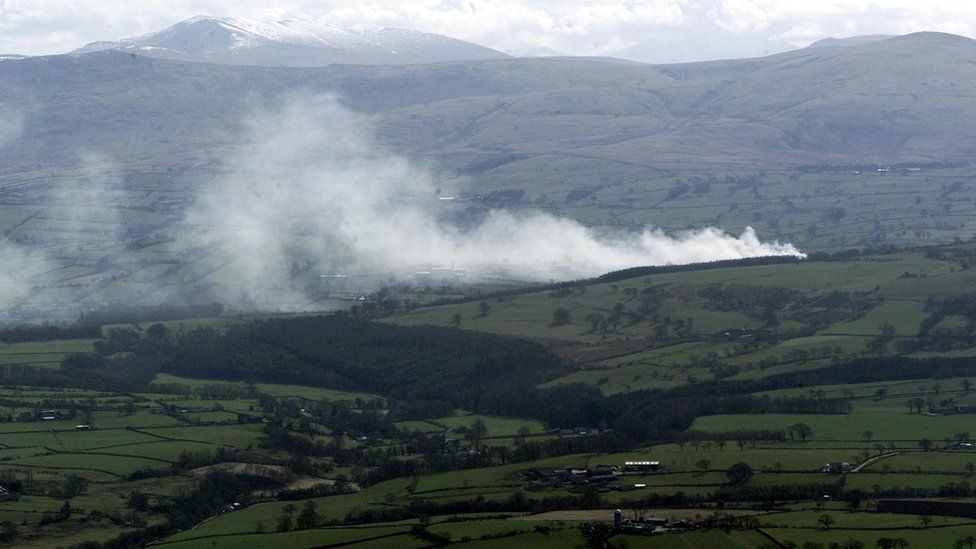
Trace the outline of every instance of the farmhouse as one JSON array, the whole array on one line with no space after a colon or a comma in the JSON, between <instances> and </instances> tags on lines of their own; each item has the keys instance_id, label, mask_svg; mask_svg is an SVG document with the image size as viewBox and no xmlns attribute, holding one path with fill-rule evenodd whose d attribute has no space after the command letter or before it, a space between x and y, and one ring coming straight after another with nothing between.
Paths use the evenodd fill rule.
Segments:
<instances>
[{"instance_id":1,"label":"farmhouse","mask_svg":"<svg viewBox=\"0 0 976 549\"><path fill-rule=\"evenodd\" d=\"M834 462L832 463L828 463L822 466L819 471L823 473L839 474L849 472L853 467L847 462Z\"/></svg>"},{"instance_id":2,"label":"farmhouse","mask_svg":"<svg viewBox=\"0 0 976 549\"><path fill-rule=\"evenodd\" d=\"M976 406L966 405L958 405L949 401L944 401L940 407L934 407L929 410L931 414L942 415L967 414L976 414Z\"/></svg>"},{"instance_id":3,"label":"farmhouse","mask_svg":"<svg viewBox=\"0 0 976 549\"><path fill-rule=\"evenodd\" d=\"M625 461L623 468L623 474L648 473L655 473L661 470L660 461Z\"/></svg>"},{"instance_id":4,"label":"farmhouse","mask_svg":"<svg viewBox=\"0 0 976 549\"><path fill-rule=\"evenodd\" d=\"M42 410L39 415L41 421L53 421L61 419L61 413L54 410Z\"/></svg>"},{"instance_id":5,"label":"farmhouse","mask_svg":"<svg viewBox=\"0 0 976 549\"><path fill-rule=\"evenodd\" d=\"M945 448L949 450L972 451L976 450L976 446L973 442L965 441L957 441L950 444Z\"/></svg>"},{"instance_id":6,"label":"farmhouse","mask_svg":"<svg viewBox=\"0 0 976 549\"><path fill-rule=\"evenodd\" d=\"M618 509L614 511L614 530L618 533L633 535L649 535L674 530L690 529L699 526L695 523L687 520L671 521L666 518L654 517L640 517L633 520L625 519L624 520L622 510Z\"/></svg>"}]
</instances>

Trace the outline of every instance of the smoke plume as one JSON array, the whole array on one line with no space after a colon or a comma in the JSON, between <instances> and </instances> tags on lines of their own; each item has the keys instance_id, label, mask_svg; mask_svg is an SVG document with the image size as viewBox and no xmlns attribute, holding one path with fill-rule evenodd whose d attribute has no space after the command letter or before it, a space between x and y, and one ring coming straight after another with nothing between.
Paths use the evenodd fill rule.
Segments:
<instances>
[{"instance_id":1,"label":"smoke plume","mask_svg":"<svg viewBox=\"0 0 976 549\"><path fill-rule=\"evenodd\" d=\"M30 276L34 271L33 267L36 262L27 252L8 240L5 234L0 234L0 314L17 302L29 295L31 288L28 281ZM0 150L19 136L23 128L23 118L21 114L5 105L0 104Z\"/></svg>"},{"instance_id":2,"label":"smoke plume","mask_svg":"<svg viewBox=\"0 0 976 549\"><path fill-rule=\"evenodd\" d=\"M472 226L461 228L444 221L435 189L444 184L425 170L387 151L377 141L367 119L343 108L332 96L291 97L278 108L258 112L249 123L249 143L224 163L228 171L203 192L185 219L193 238L177 242L182 254L209 249L210 267L227 300L259 302L275 299L303 272L326 273L352 269L369 269L409 275L426 266L463 268L468 276L499 276L531 279L576 278L633 266L675 264L772 255L802 255L792 244L762 243L751 228L737 238L714 228L668 235L656 229L602 235L575 221L540 212L492 211Z\"/></svg>"}]
</instances>

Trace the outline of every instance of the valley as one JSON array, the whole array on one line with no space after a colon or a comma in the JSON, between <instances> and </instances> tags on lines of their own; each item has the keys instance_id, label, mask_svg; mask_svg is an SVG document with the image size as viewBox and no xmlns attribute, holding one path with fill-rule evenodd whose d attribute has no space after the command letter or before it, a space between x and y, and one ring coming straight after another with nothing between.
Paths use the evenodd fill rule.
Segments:
<instances>
[{"instance_id":1,"label":"valley","mask_svg":"<svg viewBox=\"0 0 976 549\"><path fill-rule=\"evenodd\" d=\"M964 36L933 32L829 39L766 57L654 65L603 57L518 57L441 35L400 29L345 28L309 20L202 16L144 35L90 44L66 54L0 59L0 545L81 549L147 547L601 547L748 548L973 547L976 528L976 324L975 43ZM689 51L655 52L653 39L618 51L690 57ZM789 50L768 36L731 51Z\"/></svg>"}]
</instances>

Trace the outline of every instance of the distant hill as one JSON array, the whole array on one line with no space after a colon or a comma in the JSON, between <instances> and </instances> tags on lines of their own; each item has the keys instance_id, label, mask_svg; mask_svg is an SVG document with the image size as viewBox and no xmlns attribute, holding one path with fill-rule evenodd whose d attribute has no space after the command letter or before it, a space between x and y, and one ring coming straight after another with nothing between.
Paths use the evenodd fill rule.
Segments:
<instances>
[{"instance_id":1,"label":"distant hill","mask_svg":"<svg viewBox=\"0 0 976 549\"><path fill-rule=\"evenodd\" d=\"M404 64L506 58L506 54L484 47L440 35L402 29L350 30L308 21L286 20L267 22L248 19L199 16L176 24L158 32L114 42L94 42L71 53L82 54L108 50L131 51L145 56L222 64L268 66L313 67L334 64Z\"/></svg>"},{"instance_id":2,"label":"distant hill","mask_svg":"<svg viewBox=\"0 0 976 549\"><path fill-rule=\"evenodd\" d=\"M0 224L5 238L25 249L43 249L53 261L31 264L29 314L34 319L67 303L97 305L126 299L212 299L209 288L225 281L219 253L174 257L166 244L208 180L235 167L227 160L249 134L258 108L276 108L295 93L333 94L364 119L389 148L444 176L445 191L464 200L430 203L453 225L475 224L493 208L536 209L575 219L602 231L659 227L671 234L711 225L736 233L753 226L763 240L789 241L805 251L888 245L917 245L972 239L973 159L976 148L976 41L942 33L919 33L865 44L797 50L760 58L663 65L600 58L514 58L401 65L335 65L306 68L213 64L149 57L134 49L0 60L0 133L8 137L0 150ZM308 287L323 288L322 273L346 273L345 265L324 259L300 273ZM272 299L282 309L304 306L285 293ZM69 199L85 206L79 212L56 201ZM355 282L365 289L372 279L364 275Z\"/></svg>"},{"instance_id":3,"label":"distant hill","mask_svg":"<svg viewBox=\"0 0 976 549\"><path fill-rule=\"evenodd\" d=\"M569 54L552 48L539 46L540 47L525 47L508 50L507 53L514 57L528 58L537 57L569 57Z\"/></svg>"},{"instance_id":4,"label":"distant hill","mask_svg":"<svg viewBox=\"0 0 976 549\"><path fill-rule=\"evenodd\" d=\"M319 68L234 67L155 59L113 51L87 55L32 58L0 63L0 99L26 113L32 132L2 153L5 169L63 164L72 147L102 145L120 160L163 162L234 143L240 137L235 129L256 98L272 97L292 89L338 93L349 107L374 117L384 139L405 153L433 157L462 170L512 155L571 154L578 157L661 167L712 165L764 166L906 162L969 161L976 150L976 107L967 91L976 87L976 41L942 33L920 33L841 48L803 49L762 58L655 66L603 59L553 58L503 59L402 66L335 65Z\"/></svg>"},{"instance_id":5,"label":"distant hill","mask_svg":"<svg viewBox=\"0 0 976 549\"><path fill-rule=\"evenodd\" d=\"M893 38L895 35L861 35L842 38L838 38L830 37L819 40L809 45L808 49L852 46L872 43Z\"/></svg>"},{"instance_id":6,"label":"distant hill","mask_svg":"<svg viewBox=\"0 0 976 549\"><path fill-rule=\"evenodd\" d=\"M663 29L629 47L607 53L607 56L653 64L669 64L707 61L723 59L736 59L760 57L797 49L794 45L780 41L769 40L764 38L739 35L715 25L701 25L693 28Z\"/></svg>"}]
</instances>

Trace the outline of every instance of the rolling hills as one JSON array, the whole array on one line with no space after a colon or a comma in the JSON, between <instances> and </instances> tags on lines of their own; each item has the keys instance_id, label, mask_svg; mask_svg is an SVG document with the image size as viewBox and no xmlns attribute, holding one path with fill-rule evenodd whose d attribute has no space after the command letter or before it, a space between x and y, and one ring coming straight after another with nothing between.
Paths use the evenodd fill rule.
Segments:
<instances>
[{"instance_id":1,"label":"rolling hills","mask_svg":"<svg viewBox=\"0 0 976 549\"><path fill-rule=\"evenodd\" d=\"M976 83L976 46L971 39L936 33L921 33L843 47L803 49L762 58L657 66L616 60L564 58L506 59L402 65L337 65L309 68L222 65L153 58L128 49L0 61L0 92L6 140L0 150L0 195L4 236L19 246L43 251L53 264L37 266L30 283L50 303L104 302L114 296L143 296L159 299L203 295L222 265L211 253L177 256L167 247L187 211L213 179L232 172L257 112L273 111L297 97L336 94L358 124L370 127L383 146L432 172L445 193L461 199L437 204L439 217L461 227L476 223L494 209L541 210L614 232L657 227L673 232L713 225L734 233L753 225L761 238L787 240L808 251L884 245L908 246L971 239L975 229L970 160L976 141L971 91ZM312 262L306 264L306 281L336 268Z\"/></svg>"},{"instance_id":2,"label":"rolling hills","mask_svg":"<svg viewBox=\"0 0 976 549\"><path fill-rule=\"evenodd\" d=\"M165 162L177 150L200 150L233 138L233 129L257 99L297 90L339 94L350 108L374 116L386 140L401 151L463 164L513 154L557 154L657 167L764 166L965 161L975 142L968 122L974 115L968 92L976 79L976 45L971 39L936 33L921 33L848 47L806 49L755 59L658 66L580 59L510 59L401 66L340 66L306 69L255 67L215 67L148 58L118 51L7 61L0 65L0 77L8 86L1 100L33 117L23 144L4 154L5 159L24 162L24 152L36 164L46 163L37 150L78 145L78 135L86 135L88 147L103 144L123 162L137 158ZM111 146L124 131L138 132L147 150L117 150ZM159 91L151 106L144 103L148 89ZM199 134L180 132L180 125L191 124Z\"/></svg>"}]
</instances>

